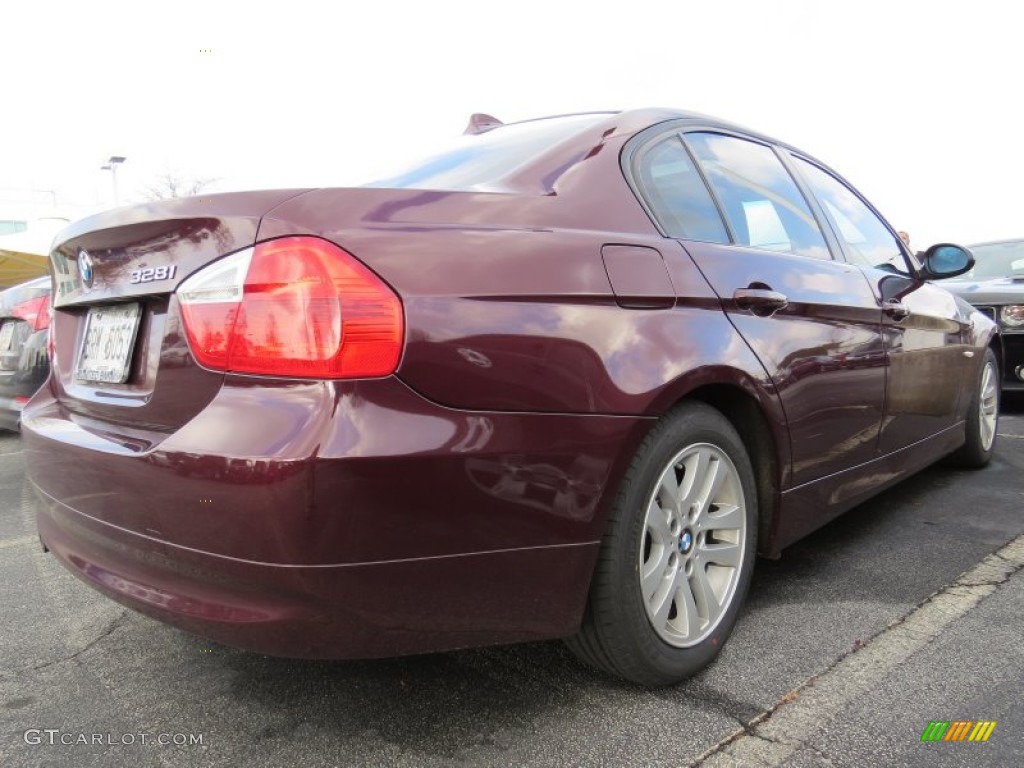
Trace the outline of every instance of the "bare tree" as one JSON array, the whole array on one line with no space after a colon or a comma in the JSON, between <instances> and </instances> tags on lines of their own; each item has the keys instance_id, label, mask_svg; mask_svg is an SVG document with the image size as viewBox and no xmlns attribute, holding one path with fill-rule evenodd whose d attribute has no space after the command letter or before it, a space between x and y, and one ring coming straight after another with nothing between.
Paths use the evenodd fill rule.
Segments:
<instances>
[{"instance_id":1,"label":"bare tree","mask_svg":"<svg viewBox=\"0 0 1024 768\"><path fill-rule=\"evenodd\" d=\"M192 196L198 194L209 185L219 180L211 177L187 177L174 170L167 170L158 176L155 182L146 187L142 194L149 200L160 200Z\"/></svg>"}]
</instances>

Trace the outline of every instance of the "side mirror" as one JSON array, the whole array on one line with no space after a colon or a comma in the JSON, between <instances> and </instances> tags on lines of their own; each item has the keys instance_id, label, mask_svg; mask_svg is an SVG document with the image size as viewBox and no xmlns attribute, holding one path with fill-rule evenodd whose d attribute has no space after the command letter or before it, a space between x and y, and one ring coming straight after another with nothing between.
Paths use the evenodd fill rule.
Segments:
<instances>
[{"instance_id":1,"label":"side mirror","mask_svg":"<svg viewBox=\"0 0 1024 768\"><path fill-rule=\"evenodd\" d=\"M943 243L930 246L920 257L923 263L922 278L932 280L945 279L962 274L973 268L975 260L971 252L965 248L954 244Z\"/></svg>"}]
</instances>

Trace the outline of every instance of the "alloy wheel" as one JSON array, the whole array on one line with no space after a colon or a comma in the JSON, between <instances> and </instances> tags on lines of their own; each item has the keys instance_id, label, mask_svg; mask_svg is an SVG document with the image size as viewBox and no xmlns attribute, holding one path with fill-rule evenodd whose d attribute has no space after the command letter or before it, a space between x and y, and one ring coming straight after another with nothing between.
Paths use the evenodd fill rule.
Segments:
<instances>
[{"instance_id":1,"label":"alloy wheel","mask_svg":"<svg viewBox=\"0 0 1024 768\"><path fill-rule=\"evenodd\" d=\"M674 647L688 647L698 644L714 630L731 604L740 575L745 548L747 511L742 485L736 468L728 456L715 445L700 443L683 448L664 468L648 499L639 556L639 574L641 594L648 619L660 638Z\"/></svg>"},{"instance_id":2,"label":"alloy wheel","mask_svg":"<svg viewBox=\"0 0 1024 768\"><path fill-rule=\"evenodd\" d=\"M996 368L991 362L987 362L982 373L979 403L979 420L982 446L985 451L991 449L995 436L998 413L998 397Z\"/></svg>"}]
</instances>

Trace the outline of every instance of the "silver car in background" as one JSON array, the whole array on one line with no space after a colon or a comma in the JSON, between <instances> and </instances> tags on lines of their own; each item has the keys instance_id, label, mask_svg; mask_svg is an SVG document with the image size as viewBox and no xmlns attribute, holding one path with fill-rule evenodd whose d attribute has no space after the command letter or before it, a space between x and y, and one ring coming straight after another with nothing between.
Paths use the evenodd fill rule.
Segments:
<instances>
[{"instance_id":1,"label":"silver car in background","mask_svg":"<svg viewBox=\"0 0 1024 768\"><path fill-rule=\"evenodd\" d=\"M1002 360L1002 388L1004 392L1024 391L1024 238L976 244L969 247L975 258L975 265L970 271L956 278L943 281L942 286L962 298L997 322L1000 328Z\"/></svg>"}]
</instances>

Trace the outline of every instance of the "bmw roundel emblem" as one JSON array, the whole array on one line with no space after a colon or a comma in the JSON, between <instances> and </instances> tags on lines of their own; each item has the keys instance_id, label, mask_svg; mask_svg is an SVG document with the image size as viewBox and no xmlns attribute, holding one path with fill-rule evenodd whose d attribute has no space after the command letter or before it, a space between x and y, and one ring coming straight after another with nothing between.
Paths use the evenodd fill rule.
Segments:
<instances>
[{"instance_id":1,"label":"bmw roundel emblem","mask_svg":"<svg viewBox=\"0 0 1024 768\"><path fill-rule=\"evenodd\" d=\"M684 531L679 541L679 549L682 554L687 554L692 546L693 542L693 537L691 531Z\"/></svg>"},{"instance_id":2,"label":"bmw roundel emblem","mask_svg":"<svg viewBox=\"0 0 1024 768\"><path fill-rule=\"evenodd\" d=\"M80 249L78 253L78 267L81 278L86 287L91 287L93 282L93 265L92 258L85 249Z\"/></svg>"}]
</instances>

